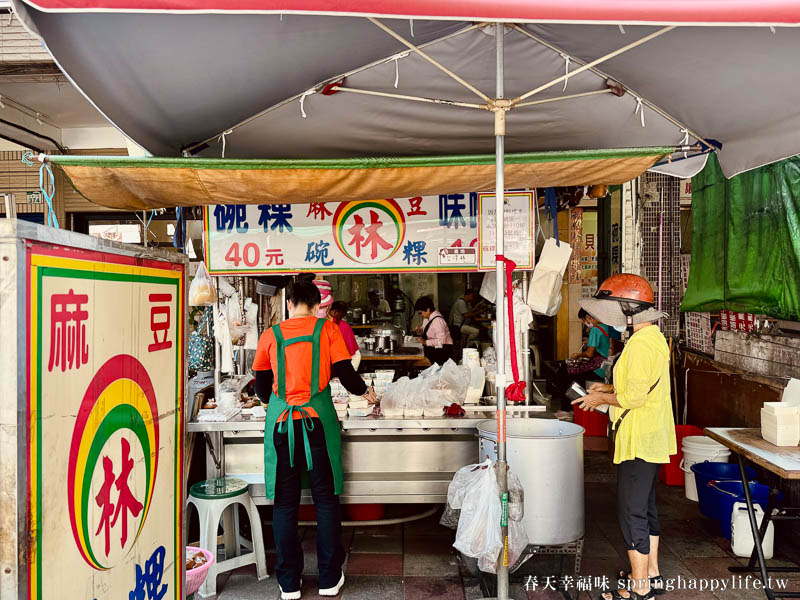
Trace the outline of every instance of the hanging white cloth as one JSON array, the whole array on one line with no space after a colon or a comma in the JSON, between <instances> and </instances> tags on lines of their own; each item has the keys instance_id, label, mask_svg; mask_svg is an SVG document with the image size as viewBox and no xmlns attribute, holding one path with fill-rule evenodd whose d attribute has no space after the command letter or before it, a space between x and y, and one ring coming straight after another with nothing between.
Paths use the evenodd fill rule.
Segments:
<instances>
[{"instance_id":1,"label":"hanging white cloth","mask_svg":"<svg viewBox=\"0 0 800 600\"><path fill-rule=\"evenodd\" d=\"M496 286L496 275L494 271L489 271L484 274L483 280L478 294L490 303L495 304L497 295Z\"/></svg>"},{"instance_id":2,"label":"hanging white cloth","mask_svg":"<svg viewBox=\"0 0 800 600\"><path fill-rule=\"evenodd\" d=\"M247 298L245 302L245 319L246 333L244 349L249 350L256 350L259 338L257 325L258 319L258 304L254 302L251 298Z\"/></svg>"},{"instance_id":3,"label":"hanging white cloth","mask_svg":"<svg viewBox=\"0 0 800 600\"><path fill-rule=\"evenodd\" d=\"M524 332L528 330L533 320L533 312L524 300L521 288L515 285L513 296L514 319L517 354L517 364L520 374L524 373L523 367L524 365L523 352L525 348L522 341ZM508 311L504 312L504 332L507 334L504 336L506 363L506 373L512 372Z\"/></svg>"},{"instance_id":4,"label":"hanging white cloth","mask_svg":"<svg viewBox=\"0 0 800 600\"><path fill-rule=\"evenodd\" d=\"M228 322L226 310L220 310L214 305L214 332L216 340L220 347L220 355L218 359L220 362L220 370L224 373L232 373L234 370L233 346Z\"/></svg>"}]
</instances>

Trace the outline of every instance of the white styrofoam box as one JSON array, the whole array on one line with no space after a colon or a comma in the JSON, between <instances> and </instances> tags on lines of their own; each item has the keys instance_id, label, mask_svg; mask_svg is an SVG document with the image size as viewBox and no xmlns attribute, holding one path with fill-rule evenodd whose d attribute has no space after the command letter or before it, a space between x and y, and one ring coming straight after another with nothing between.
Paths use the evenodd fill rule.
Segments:
<instances>
[{"instance_id":1,"label":"white styrofoam box","mask_svg":"<svg viewBox=\"0 0 800 600\"><path fill-rule=\"evenodd\" d=\"M731 547L735 555L742 557L750 557L754 547L753 535L746 504L738 502L734 504L731 516L732 535L731 540ZM774 538L774 524L770 520L762 544L765 559L773 558ZM757 523L760 528L764 515L763 509L758 504L754 504Z\"/></svg>"},{"instance_id":2,"label":"white styrofoam box","mask_svg":"<svg viewBox=\"0 0 800 600\"><path fill-rule=\"evenodd\" d=\"M800 441L800 415L795 411L790 409L786 414L774 414L770 411L776 408L764 406L761 410L761 432L763 439L777 446L797 446Z\"/></svg>"},{"instance_id":3,"label":"white styrofoam box","mask_svg":"<svg viewBox=\"0 0 800 600\"><path fill-rule=\"evenodd\" d=\"M777 414L770 412L768 408L762 408L760 413L761 415L761 422L783 428L795 428L800 427L800 413L794 410L790 410L795 407L787 407L791 409L784 414Z\"/></svg>"},{"instance_id":4,"label":"white styrofoam box","mask_svg":"<svg viewBox=\"0 0 800 600\"><path fill-rule=\"evenodd\" d=\"M784 430L779 430L762 426L761 433L763 439L776 446L783 447L792 447L797 446L800 442L800 437L797 433Z\"/></svg>"},{"instance_id":5,"label":"white styrofoam box","mask_svg":"<svg viewBox=\"0 0 800 600\"><path fill-rule=\"evenodd\" d=\"M771 415L782 416L794 416L800 420L800 405L796 406L792 404L784 402L766 402L762 405L765 412Z\"/></svg>"},{"instance_id":6,"label":"white styrofoam box","mask_svg":"<svg viewBox=\"0 0 800 600\"><path fill-rule=\"evenodd\" d=\"M797 406L800 406L800 379L794 378L790 378L782 394L782 402Z\"/></svg>"}]
</instances>

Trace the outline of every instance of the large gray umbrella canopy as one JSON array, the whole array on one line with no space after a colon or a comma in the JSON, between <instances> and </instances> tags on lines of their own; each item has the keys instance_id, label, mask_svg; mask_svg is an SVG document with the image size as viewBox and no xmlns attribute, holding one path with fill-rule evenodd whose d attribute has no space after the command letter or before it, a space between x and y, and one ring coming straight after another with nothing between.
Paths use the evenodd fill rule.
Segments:
<instances>
[{"instance_id":1,"label":"large gray umbrella canopy","mask_svg":"<svg viewBox=\"0 0 800 600\"><path fill-rule=\"evenodd\" d=\"M233 128L225 138L226 156L338 157L380 155L421 155L490 153L494 150L492 118L484 110L341 91L329 96L318 91L304 97L302 93ZM587 70L570 79L566 88L560 83L534 97L530 101L549 101L508 112L506 152L675 145L686 137L679 126L645 107L645 127L637 111L637 99L629 93L619 97L609 92L605 77ZM482 104L479 97L416 53L408 51L343 77L342 89ZM489 96L494 96L495 38L492 31L471 27L421 48L429 56ZM567 60L559 53L535 41L513 28L505 33L505 97L515 97L565 74ZM205 156L221 156L222 138L204 140L209 146L200 152ZM580 66L572 62L572 70Z\"/></svg>"},{"instance_id":2,"label":"large gray umbrella canopy","mask_svg":"<svg viewBox=\"0 0 800 600\"><path fill-rule=\"evenodd\" d=\"M414 53L389 60L408 48L366 18L298 15L47 13L20 3L16 6L28 24L40 33L61 67L113 123L154 155L177 156L187 149L202 156L221 156L223 138L227 157L308 158L482 153L493 151L491 119L479 110L344 93L322 96L320 89L345 75L344 87L439 99L481 103L476 96ZM800 122L795 100L800 83L789 75L800 46L800 31L790 28L681 26L605 61L569 80L565 91L561 82L531 97L531 101L603 90L608 76L625 87L624 97L601 94L510 110L506 151L607 148L695 143L697 137L721 141L720 162L727 176L799 153L800 141L793 134ZM658 30L648 26L522 24L505 35L506 98L525 92L564 74L568 58L570 71ZM386 19L382 22L489 96L493 96L494 36L465 22ZM317 89L303 103L307 118L300 113L300 94Z\"/></svg>"}]
</instances>

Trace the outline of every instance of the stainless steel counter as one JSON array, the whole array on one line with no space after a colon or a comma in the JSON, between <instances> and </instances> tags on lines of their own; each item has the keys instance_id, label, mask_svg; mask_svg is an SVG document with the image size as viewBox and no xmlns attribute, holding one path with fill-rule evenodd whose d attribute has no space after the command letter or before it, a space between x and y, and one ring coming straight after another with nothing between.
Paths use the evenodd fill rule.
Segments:
<instances>
[{"instance_id":1,"label":"stainless steel counter","mask_svg":"<svg viewBox=\"0 0 800 600\"><path fill-rule=\"evenodd\" d=\"M469 413L463 417L384 417L380 418L368 417L349 417L340 421L343 431L358 429L446 429L469 428L473 429L483 420L495 418L495 412L488 410ZM188 432L234 432L255 431L264 432L264 419L254 419L240 415L232 420L225 422L193 422L188 424ZM542 418L540 413L536 418Z\"/></svg>"},{"instance_id":2,"label":"stainless steel counter","mask_svg":"<svg viewBox=\"0 0 800 600\"><path fill-rule=\"evenodd\" d=\"M359 417L342 419L342 453L345 482L341 500L345 503L441 503L446 502L447 488L454 473L461 467L478 461L478 442L476 428L481 421L495 418L495 411L470 412L464 417L413 417L391 418ZM250 485L250 492L256 502L262 504L271 503L265 497L263 477L263 453L264 421L241 416L229 422L188 424L188 431L207 435L214 453L208 452L207 467L209 477L224 474L246 480ZM554 418L551 413L509 413L516 418ZM310 502L310 492L303 490L303 502Z\"/></svg>"},{"instance_id":3,"label":"stainless steel counter","mask_svg":"<svg viewBox=\"0 0 800 600\"><path fill-rule=\"evenodd\" d=\"M393 352L385 353L380 353L373 350L365 349L360 349L362 361L404 361L415 362L425 359L424 352L421 346L417 347L402 346Z\"/></svg>"}]
</instances>

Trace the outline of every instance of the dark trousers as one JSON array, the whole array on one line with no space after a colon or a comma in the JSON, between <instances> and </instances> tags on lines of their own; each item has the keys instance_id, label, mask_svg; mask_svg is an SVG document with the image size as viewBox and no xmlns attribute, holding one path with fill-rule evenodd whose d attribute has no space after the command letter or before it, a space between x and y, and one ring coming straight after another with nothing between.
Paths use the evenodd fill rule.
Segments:
<instances>
[{"instance_id":1,"label":"dark trousers","mask_svg":"<svg viewBox=\"0 0 800 600\"><path fill-rule=\"evenodd\" d=\"M424 355L432 364L434 363L441 366L454 356L454 345L444 345L440 348L436 348L431 346L424 346Z\"/></svg>"},{"instance_id":2,"label":"dark trousers","mask_svg":"<svg viewBox=\"0 0 800 600\"><path fill-rule=\"evenodd\" d=\"M276 576L283 592L292 592L300 589L300 579L304 564L304 556L298 534L298 514L301 492L301 474L306 467L301 420L294 420L294 467L290 466L287 433L279 434L276 429L273 438L277 454L277 461L273 518L273 530L277 552ZM334 480L325 440L323 425L319 419L313 418L313 431L308 431L313 467L308 473L312 495L316 510L317 528L317 552L320 589L334 587L341 577L345 554L342 544L341 510L338 496L334 492Z\"/></svg>"},{"instance_id":3,"label":"dark trousers","mask_svg":"<svg viewBox=\"0 0 800 600\"><path fill-rule=\"evenodd\" d=\"M618 482L618 490L617 497L619 522L624 540L628 549L637 551L642 554L650 554L650 536L660 536L660 527L655 498L657 478L660 465L637 458L621 462L618 466L617 474Z\"/></svg>"}]
</instances>

